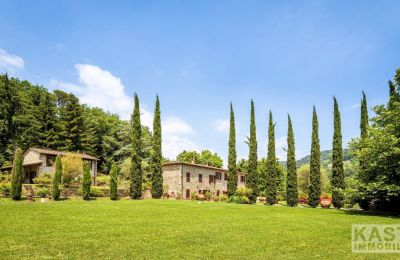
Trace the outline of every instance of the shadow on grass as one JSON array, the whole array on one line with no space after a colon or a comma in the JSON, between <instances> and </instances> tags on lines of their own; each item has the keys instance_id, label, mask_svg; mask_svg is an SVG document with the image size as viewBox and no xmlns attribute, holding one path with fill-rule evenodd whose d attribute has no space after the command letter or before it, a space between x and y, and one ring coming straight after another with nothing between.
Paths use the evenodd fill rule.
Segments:
<instances>
[{"instance_id":1,"label":"shadow on grass","mask_svg":"<svg viewBox=\"0 0 400 260\"><path fill-rule=\"evenodd\" d=\"M349 209L347 210L343 210L344 213L350 215L370 216L374 216L391 218L400 219L400 212L384 212L372 211L368 211L353 209Z\"/></svg>"}]
</instances>

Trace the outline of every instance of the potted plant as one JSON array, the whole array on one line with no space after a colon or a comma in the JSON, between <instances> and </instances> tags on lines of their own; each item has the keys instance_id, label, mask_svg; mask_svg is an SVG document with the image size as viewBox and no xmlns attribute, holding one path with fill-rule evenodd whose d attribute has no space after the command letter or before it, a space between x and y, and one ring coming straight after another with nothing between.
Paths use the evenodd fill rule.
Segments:
<instances>
[{"instance_id":1,"label":"potted plant","mask_svg":"<svg viewBox=\"0 0 400 260\"><path fill-rule=\"evenodd\" d=\"M42 199L39 200L42 202L48 202L49 200L48 196L50 193L48 188L39 188L36 192L37 196L38 196Z\"/></svg>"},{"instance_id":2,"label":"potted plant","mask_svg":"<svg viewBox=\"0 0 400 260\"><path fill-rule=\"evenodd\" d=\"M331 195L327 194L325 194L320 197L320 203L322 208L328 208L330 207L332 203L332 199Z\"/></svg>"}]
</instances>

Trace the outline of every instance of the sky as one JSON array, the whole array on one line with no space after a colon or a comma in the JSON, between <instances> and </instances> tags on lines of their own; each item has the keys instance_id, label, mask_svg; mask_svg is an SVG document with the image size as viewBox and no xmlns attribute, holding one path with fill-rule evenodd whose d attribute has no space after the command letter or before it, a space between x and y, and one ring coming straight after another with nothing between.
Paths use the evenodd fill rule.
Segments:
<instances>
[{"instance_id":1,"label":"sky","mask_svg":"<svg viewBox=\"0 0 400 260\"><path fill-rule=\"evenodd\" d=\"M387 82L400 65L400 20L398 15L400 1L195 1L10 1L0 0L0 73L7 72L13 76L44 86L50 90L59 89L76 94L84 104L99 107L128 119L132 111L134 93L139 94L143 124L151 127L155 98L158 93L161 102L164 156L173 159L180 151L208 149L221 155L226 164L228 151L229 103L233 103L236 122L238 159L248 158L248 147L245 141L249 131L250 99L255 102L259 158L267 156L268 110L272 111L276 125L276 146L278 158L285 160L288 112L292 118L296 141L296 155L298 159L310 153L312 108L315 104L319 118L321 150L331 149L333 132L333 96L337 97L342 115L342 128L344 143L359 135L360 100L364 90L370 107L386 102L388 94Z\"/></svg>"}]
</instances>

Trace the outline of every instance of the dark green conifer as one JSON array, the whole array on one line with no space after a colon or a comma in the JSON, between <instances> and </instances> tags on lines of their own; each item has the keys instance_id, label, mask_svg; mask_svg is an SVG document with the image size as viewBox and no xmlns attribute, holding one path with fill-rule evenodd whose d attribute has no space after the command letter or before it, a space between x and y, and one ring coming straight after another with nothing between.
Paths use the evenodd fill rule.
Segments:
<instances>
[{"instance_id":1,"label":"dark green conifer","mask_svg":"<svg viewBox=\"0 0 400 260\"><path fill-rule=\"evenodd\" d=\"M255 203L257 198L258 192L258 186L257 165L258 161L257 157L257 148L256 131L255 114L254 103L252 99L251 101L251 109L250 128L249 149L249 153L248 172L246 182L246 186L251 189L252 192L249 198L252 203Z\"/></svg>"},{"instance_id":2,"label":"dark green conifer","mask_svg":"<svg viewBox=\"0 0 400 260\"><path fill-rule=\"evenodd\" d=\"M152 197L158 199L162 197L163 193L163 184L162 161L162 143L161 120L161 116L159 99L157 94L153 123L153 134L152 143L153 141L151 157L152 177Z\"/></svg>"},{"instance_id":3,"label":"dark green conifer","mask_svg":"<svg viewBox=\"0 0 400 260\"><path fill-rule=\"evenodd\" d=\"M134 108L131 121L132 126L131 141L132 139L131 158L131 167L130 172L131 170L130 194L131 198L136 199L140 199L142 194L142 171L141 167L142 157L142 133L141 128L140 115L139 100L137 95L135 92L134 99Z\"/></svg>"},{"instance_id":4,"label":"dark green conifer","mask_svg":"<svg viewBox=\"0 0 400 260\"><path fill-rule=\"evenodd\" d=\"M118 176L117 167L115 163L113 162L111 167L110 174L110 199L113 200L117 200L118 198Z\"/></svg>"},{"instance_id":5,"label":"dark green conifer","mask_svg":"<svg viewBox=\"0 0 400 260\"><path fill-rule=\"evenodd\" d=\"M229 141L228 162L228 182L227 186L228 190L228 196L230 197L234 195L236 191L237 187L237 180L238 182L237 172L236 159L237 161L236 150L236 138L235 123L233 107L232 102L230 105L230 124Z\"/></svg>"},{"instance_id":6,"label":"dark green conifer","mask_svg":"<svg viewBox=\"0 0 400 260\"><path fill-rule=\"evenodd\" d=\"M59 156L57 156L55 163L55 170L53 182L53 198L54 200L58 200L60 197L60 189L62 177L62 164L61 157Z\"/></svg>"},{"instance_id":7,"label":"dark green conifer","mask_svg":"<svg viewBox=\"0 0 400 260\"><path fill-rule=\"evenodd\" d=\"M22 185L24 177L23 168L23 153L21 149L17 148L15 152L13 165L12 172L11 192L10 193L12 199L15 200L19 200L21 197L22 189Z\"/></svg>"},{"instance_id":8,"label":"dark green conifer","mask_svg":"<svg viewBox=\"0 0 400 260\"><path fill-rule=\"evenodd\" d=\"M366 96L364 92L363 93L362 92L363 96L361 103L361 116L360 125L361 133L360 135L361 139L365 139L368 135L368 127L369 123L367 103Z\"/></svg>"},{"instance_id":9,"label":"dark green conifer","mask_svg":"<svg viewBox=\"0 0 400 260\"><path fill-rule=\"evenodd\" d=\"M295 145L294 134L291 119L289 115L288 116L288 131L287 142L288 146L287 153L287 185L286 189L287 195L287 205L290 206L297 206L298 200L297 177L296 165L295 152Z\"/></svg>"},{"instance_id":10,"label":"dark green conifer","mask_svg":"<svg viewBox=\"0 0 400 260\"><path fill-rule=\"evenodd\" d=\"M276 162L275 139L275 133L274 128L275 126L273 122L272 112L270 110L269 115L268 140L268 152L267 161L266 184L266 200L268 204L272 205L277 203L277 173Z\"/></svg>"},{"instance_id":11,"label":"dark green conifer","mask_svg":"<svg viewBox=\"0 0 400 260\"><path fill-rule=\"evenodd\" d=\"M90 194L91 180L90 169L88 163L84 162L83 163L83 178L82 185L83 199L86 200L90 200Z\"/></svg>"},{"instance_id":12,"label":"dark green conifer","mask_svg":"<svg viewBox=\"0 0 400 260\"><path fill-rule=\"evenodd\" d=\"M314 207L318 206L320 199L321 192L320 169L320 149L318 129L318 119L316 111L315 106L313 108L312 131L312 140L310 160L310 180L309 195L308 202L309 206Z\"/></svg>"},{"instance_id":13,"label":"dark green conifer","mask_svg":"<svg viewBox=\"0 0 400 260\"><path fill-rule=\"evenodd\" d=\"M341 117L336 98L334 96L334 131L333 140L332 163L332 198L334 207L339 208L343 207L344 203L344 194L343 194L345 187L344 175L343 160L342 134L341 131Z\"/></svg>"}]
</instances>

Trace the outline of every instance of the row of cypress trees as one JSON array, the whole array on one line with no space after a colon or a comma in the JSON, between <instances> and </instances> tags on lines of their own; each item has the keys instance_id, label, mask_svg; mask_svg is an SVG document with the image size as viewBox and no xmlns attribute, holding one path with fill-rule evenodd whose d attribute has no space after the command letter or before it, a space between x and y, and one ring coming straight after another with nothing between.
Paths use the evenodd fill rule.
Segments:
<instances>
[{"instance_id":1,"label":"row of cypress trees","mask_svg":"<svg viewBox=\"0 0 400 260\"><path fill-rule=\"evenodd\" d=\"M332 195L333 205L337 208L343 207L344 201L344 191L345 187L343 161L343 152L341 126L341 119L339 107L335 96L334 99L334 130L332 146ZM312 136L310 162L310 177L309 196L308 203L310 207L315 207L320 203L321 189L321 184L320 167L321 169L320 154L319 125L317 113L314 105L313 109L312 126ZM265 173L266 197L266 202L271 205L277 203L278 180L278 176L276 165L277 161L275 149L275 125L271 111L269 111L268 142L267 168ZM287 205L292 206L296 206L298 202L297 175L295 152L295 141L292 123L290 115L288 115L287 146L287 171L286 194ZM257 146L254 102L251 99L250 126L250 137L248 138L249 152L249 158L246 185L252 192L249 198L251 202L255 203L258 193L257 186ZM228 160L228 196L232 196L236 193L237 183L236 148L236 137L234 113L232 102L230 105L230 126ZM361 104L361 137L366 136L368 121L367 105L364 92Z\"/></svg>"}]
</instances>

